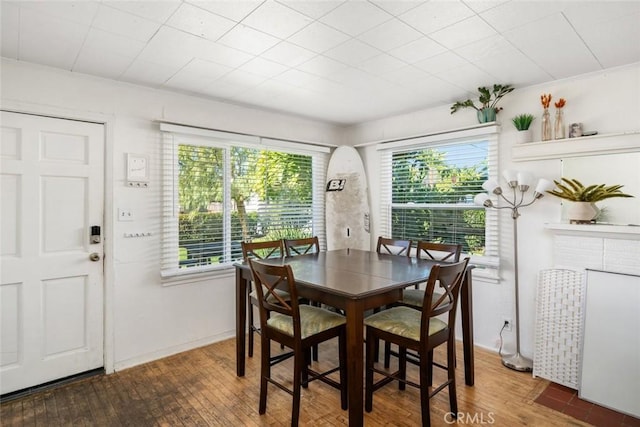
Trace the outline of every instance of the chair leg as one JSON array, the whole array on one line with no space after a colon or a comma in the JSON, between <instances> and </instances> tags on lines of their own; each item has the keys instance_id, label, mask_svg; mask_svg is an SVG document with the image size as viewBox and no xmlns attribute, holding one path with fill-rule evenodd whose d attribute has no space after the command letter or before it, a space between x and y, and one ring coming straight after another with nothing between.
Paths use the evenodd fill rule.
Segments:
<instances>
[{"instance_id":1,"label":"chair leg","mask_svg":"<svg viewBox=\"0 0 640 427\"><path fill-rule=\"evenodd\" d=\"M261 375L260 388L259 411L260 414L264 414L266 411L267 397L267 387L268 383L267 379L270 378L270 340L262 335L261 342Z\"/></svg>"},{"instance_id":2,"label":"chair leg","mask_svg":"<svg viewBox=\"0 0 640 427\"><path fill-rule=\"evenodd\" d=\"M365 412L372 412L373 382L373 376L374 360L373 349L374 345L373 341L378 339L374 335L370 327L366 327L366 350L365 373Z\"/></svg>"},{"instance_id":3,"label":"chair leg","mask_svg":"<svg viewBox=\"0 0 640 427\"><path fill-rule=\"evenodd\" d=\"M399 378L403 380L407 380L406 379L407 352L406 347L399 347L399 352L398 350L399 356ZM406 390L406 383L400 380L398 386L399 390Z\"/></svg>"},{"instance_id":4,"label":"chair leg","mask_svg":"<svg viewBox=\"0 0 640 427\"><path fill-rule=\"evenodd\" d=\"M299 348L294 350L295 351L294 358L293 394L293 399L291 423L291 427L298 426L300 408L301 388L301 377L306 367L306 363L303 351L302 353Z\"/></svg>"},{"instance_id":5,"label":"chair leg","mask_svg":"<svg viewBox=\"0 0 640 427\"><path fill-rule=\"evenodd\" d=\"M250 300L248 303L248 325L249 323L248 330L248 357L253 357L254 343L254 335L255 331L253 309L253 305Z\"/></svg>"},{"instance_id":6,"label":"chair leg","mask_svg":"<svg viewBox=\"0 0 640 427\"><path fill-rule=\"evenodd\" d=\"M340 369L339 371L341 390L341 408L345 411L348 407L348 380L346 360L347 360L346 343L346 330L343 330L339 336L339 365Z\"/></svg>"},{"instance_id":7,"label":"chair leg","mask_svg":"<svg viewBox=\"0 0 640 427\"><path fill-rule=\"evenodd\" d=\"M420 360L420 392L422 427L430 427L430 404L429 391L431 384L431 376L430 372L432 368L432 358L425 355L421 355ZM432 354L432 352L427 352L428 354Z\"/></svg>"},{"instance_id":8,"label":"chair leg","mask_svg":"<svg viewBox=\"0 0 640 427\"><path fill-rule=\"evenodd\" d=\"M432 387L433 375L433 350L432 350L428 352L427 353L427 368L426 366L427 372L427 384Z\"/></svg>"},{"instance_id":9,"label":"chair leg","mask_svg":"<svg viewBox=\"0 0 640 427\"><path fill-rule=\"evenodd\" d=\"M449 338L447 346L447 356L448 360L447 365L448 378L449 384L448 388L450 404L450 409L453 414L457 414L458 410L457 401L456 391L455 372L455 340L453 336Z\"/></svg>"},{"instance_id":10,"label":"chair leg","mask_svg":"<svg viewBox=\"0 0 640 427\"><path fill-rule=\"evenodd\" d=\"M385 368L389 368L390 367L391 349L391 343L386 341L385 343L384 358L384 366Z\"/></svg>"},{"instance_id":11,"label":"chair leg","mask_svg":"<svg viewBox=\"0 0 640 427\"><path fill-rule=\"evenodd\" d=\"M304 362L301 373L302 387L304 388L308 388L309 377L308 372L308 367L311 363L311 349L305 349L303 353L304 357Z\"/></svg>"}]
</instances>

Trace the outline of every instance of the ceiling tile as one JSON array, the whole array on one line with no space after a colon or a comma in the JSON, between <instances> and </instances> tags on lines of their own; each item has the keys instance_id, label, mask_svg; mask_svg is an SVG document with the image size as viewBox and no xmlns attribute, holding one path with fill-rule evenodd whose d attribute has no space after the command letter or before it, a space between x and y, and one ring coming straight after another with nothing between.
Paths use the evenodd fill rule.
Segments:
<instances>
[{"instance_id":1,"label":"ceiling tile","mask_svg":"<svg viewBox=\"0 0 640 427\"><path fill-rule=\"evenodd\" d=\"M181 4L181 0L164 0L158 1L148 0L140 1L102 0L102 3L112 7L158 23L165 23L170 16L176 11Z\"/></svg>"},{"instance_id":2,"label":"ceiling tile","mask_svg":"<svg viewBox=\"0 0 640 427\"><path fill-rule=\"evenodd\" d=\"M210 84L215 80L232 71L232 68L211 62L198 59L194 59L172 76L169 80L164 83L164 86L182 89L192 91L197 91Z\"/></svg>"},{"instance_id":3,"label":"ceiling tile","mask_svg":"<svg viewBox=\"0 0 640 427\"><path fill-rule=\"evenodd\" d=\"M480 18L478 16L474 16L430 34L430 38L450 49L454 49L464 45L478 41L497 34L495 30Z\"/></svg>"},{"instance_id":4,"label":"ceiling tile","mask_svg":"<svg viewBox=\"0 0 640 427\"><path fill-rule=\"evenodd\" d=\"M166 24L172 27L209 40L215 41L236 25L236 22L185 3L176 11Z\"/></svg>"},{"instance_id":5,"label":"ceiling tile","mask_svg":"<svg viewBox=\"0 0 640 427\"><path fill-rule=\"evenodd\" d=\"M93 27L124 36L129 37L135 40L146 42L159 30L160 24L107 6L101 5L93 21L92 26Z\"/></svg>"},{"instance_id":6,"label":"ceiling tile","mask_svg":"<svg viewBox=\"0 0 640 427\"><path fill-rule=\"evenodd\" d=\"M358 39L366 43L383 51L387 51L411 42L423 37L421 33L415 30L403 22L395 19L384 22L384 23L358 36Z\"/></svg>"},{"instance_id":7,"label":"ceiling tile","mask_svg":"<svg viewBox=\"0 0 640 427\"><path fill-rule=\"evenodd\" d=\"M435 76L451 84L468 90L472 90L481 86L487 86L496 84L495 77L484 71L472 64L467 63L459 67L453 68L443 72L434 74Z\"/></svg>"},{"instance_id":8,"label":"ceiling tile","mask_svg":"<svg viewBox=\"0 0 640 427\"><path fill-rule=\"evenodd\" d=\"M484 20L500 33L522 26L560 12L566 6L567 2L563 1L510 1L484 11L480 15Z\"/></svg>"},{"instance_id":9,"label":"ceiling tile","mask_svg":"<svg viewBox=\"0 0 640 427\"><path fill-rule=\"evenodd\" d=\"M91 28L87 35L83 45L83 51L92 51L98 54L101 52L109 53L131 59L137 57L145 47L145 43L95 28Z\"/></svg>"},{"instance_id":10,"label":"ceiling tile","mask_svg":"<svg viewBox=\"0 0 640 427\"><path fill-rule=\"evenodd\" d=\"M265 59L261 57L257 57L253 59L242 65L239 69L248 72L261 76L268 78L278 75L289 69L287 66Z\"/></svg>"},{"instance_id":11,"label":"ceiling tile","mask_svg":"<svg viewBox=\"0 0 640 427\"><path fill-rule=\"evenodd\" d=\"M474 64L496 78L496 83L511 84L517 87L532 85L551 80L552 78L549 73L545 71L533 61L521 52L515 49L510 52L502 52L490 57L480 59ZM506 67L504 64L510 64Z\"/></svg>"},{"instance_id":12,"label":"ceiling tile","mask_svg":"<svg viewBox=\"0 0 640 427\"><path fill-rule=\"evenodd\" d=\"M577 29L581 38L589 46L589 50L594 54L601 65L607 68L640 61L640 13L628 15L622 18L596 23L584 29ZM619 45L622 43L627 43L627 49L617 49L611 47Z\"/></svg>"},{"instance_id":13,"label":"ceiling tile","mask_svg":"<svg viewBox=\"0 0 640 427\"><path fill-rule=\"evenodd\" d=\"M295 69L291 69L275 77L273 79L310 91L317 91L321 92L326 86L332 84L332 83L318 76Z\"/></svg>"},{"instance_id":14,"label":"ceiling tile","mask_svg":"<svg viewBox=\"0 0 640 427\"><path fill-rule=\"evenodd\" d=\"M342 31L352 36L356 36L390 19L392 16L370 3L362 1L351 1L344 3L321 18L319 20L326 24Z\"/></svg>"},{"instance_id":15,"label":"ceiling tile","mask_svg":"<svg viewBox=\"0 0 640 427\"><path fill-rule=\"evenodd\" d=\"M347 68L346 64L324 56L319 55L297 66L296 69L320 76L325 77L338 72Z\"/></svg>"},{"instance_id":16,"label":"ceiling tile","mask_svg":"<svg viewBox=\"0 0 640 427\"><path fill-rule=\"evenodd\" d=\"M256 9L242 21L242 23L253 28L282 39L285 39L311 23L313 21L308 17L287 7L275 2L265 2Z\"/></svg>"},{"instance_id":17,"label":"ceiling tile","mask_svg":"<svg viewBox=\"0 0 640 427\"><path fill-rule=\"evenodd\" d=\"M121 76L120 80L142 85L147 86L157 87L161 85L177 72L182 67L173 65L171 66L165 65L143 60L137 58Z\"/></svg>"},{"instance_id":18,"label":"ceiling tile","mask_svg":"<svg viewBox=\"0 0 640 427\"><path fill-rule=\"evenodd\" d=\"M318 53L322 53L344 42L351 37L346 34L319 22L314 22L287 39L288 41L295 44Z\"/></svg>"},{"instance_id":19,"label":"ceiling tile","mask_svg":"<svg viewBox=\"0 0 640 427\"><path fill-rule=\"evenodd\" d=\"M496 7L503 4L508 2L512 0L463 0L463 3L477 13L479 13Z\"/></svg>"},{"instance_id":20,"label":"ceiling tile","mask_svg":"<svg viewBox=\"0 0 640 427\"><path fill-rule=\"evenodd\" d=\"M444 52L447 48L427 37L423 37L419 39L389 51L388 53L395 57L408 63L414 63L419 61L436 55Z\"/></svg>"},{"instance_id":21,"label":"ceiling tile","mask_svg":"<svg viewBox=\"0 0 640 427\"><path fill-rule=\"evenodd\" d=\"M234 68L239 66L254 58L254 56L238 50L207 40L199 39L195 41L196 50L192 52L194 57L196 57L214 62Z\"/></svg>"},{"instance_id":22,"label":"ceiling tile","mask_svg":"<svg viewBox=\"0 0 640 427\"><path fill-rule=\"evenodd\" d=\"M415 66L432 74L436 74L468 64L468 62L453 52L447 51L447 52L425 59L414 64Z\"/></svg>"},{"instance_id":23,"label":"ceiling tile","mask_svg":"<svg viewBox=\"0 0 640 427\"><path fill-rule=\"evenodd\" d=\"M366 60L380 54L380 51L355 39L352 39L327 51L325 55L332 58L350 65L357 65Z\"/></svg>"},{"instance_id":24,"label":"ceiling tile","mask_svg":"<svg viewBox=\"0 0 640 427\"><path fill-rule=\"evenodd\" d=\"M162 64L176 71L180 69L194 58L200 44L200 38L169 27L162 27L148 43L140 54L137 59L141 61L158 64Z\"/></svg>"},{"instance_id":25,"label":"ceiling tile","mask_svg":"<svg viewBox=\"0 0 640 427\"><path fill-rule=\"evenodd\" d=\"M239 22L247 16L265 0L207 0L203 1L197 0L187 0L187 2L209 11L237 22Z\"/></svg>"},{"instance_id":26,"label":"ceiling tile","mask_svg":"<svg viewBox=\"0 0 640 427\"><path fill-rule=\"evenodd\" d=\"M408 65L401 68L392 71L382 76L384 79L398 85L407 87L411 87L422 81L431 77L429 73L411 65Z\"/></svg>"},{"instance_id":27,"label":"ceiling tile","mask_svg":"<svg viewBox=\"0 0 640 427\"><path fill-rule=\"evenodd\" d=\"M267 51L262 56L262 57L290 67L295 67L303 63L316 56L316 53L290 43L283 41Z\"/></svg>"},{"instance_id":28,"label":"ceiling tile","mask_svg":"<svg viewBox=\"0 0 640 427\"><path fill-rule=\"evenodd\" d=\"M235 96L258 86L267 80L266 78L258 75L240 70L235 70L227 74L210 84L205 90L206 93L221 96Z\"/></svg>"},{"instance_id":29,"label":"ceiling tile","mask_svg":"<svg viewBox=\"0 0 640 427\"><path fill-rule=\"evenodd\" d=\"M404 0L400 1L396 0L368 0L372 3L394 16L399 15L424 3L424 0Z\"/></svg>"},{"instance_id":30,"label":"ceiling tile","mask_svg":"<svg viewBox=\"0 0 640 427\"><path fill-rule=\"evenodd\" d=\"M267 34L241 24L239 24L221 38L219 40L220 43L233 48L256 55L260 54L270 48L277 44L280 40L277 38Z\"/></svg>"},{"instance_id":31,"label":"ceiling tile","mask_svg":"<svg viewBox=\"0 0 640 427\"><path fill-rule=\"evenodd\" d=\"M391 56L383 53L383 54L374 57L365 61L360 64L359 68L365 71L370 74L379 75L385 74L403 67L408 64Z\"/></svg>"},{"instance_id":32,"label":"ceiling tile","mask_svg":"<svg viewBox=\"0 0 640 427\"><path fill-rule=\"evenodd\" d=\"M60 19L29 9L23 8L20 13L20 19L19 60L32 62L64 69L71 70L78 55L83 42L89 30L88 26Z\"/></svg>"},{"instance_id":33,"label":"ceiling tile","mask_svg":"<svg viewBox=\"0 0 640 427\"><path fill-rule=\"evenodd\" d=\"M4 57L18 59L20 18L19 11L19 7L16 3L2 2L0 5L0 27L1 56Z\"/></svg>"},{"instance_id":34,"label":"ceiling tile","mask_svg":"<svg viewBox=\"0 0 640 427\"><path fill-rule=\"evenodd\" d=\"M575 32L573 28L567 21L561 13L557 14L504 33L505 38L510 41L513 45L534 61L544 70L550 74L556 79L593 71L601 68L591 52L587 48L582 40Z\"/></svg>"},{"instance_id":35,"label":"ceiling tile","mask_svg":"<svg viewBox=\"0 0 640 427\"><path fill-rule=\"evenodd\" d=\"M433 1L427 2L401 15L400 19L427 35L470 17L475 13L459 0L451 0L449 1Z\"/></svg>"},{"instance_id":36,"label":"ceiling tile","mask_svg":"<svg viewBox=\"0 0 640 427\"><path fill-rule=\"evenodd\" d=\"M17 1L16 3L25 8L54 17L84 25L91 25L92 22L98 10L100 2L96 1Z\"/></svg>"},{"instance_id":37,"label":"ceiling tile","mask_svg":"<svg viewBox=\"0 0 640 427\"><path fill-rule=\"evenodd\" d=\"M103 51L83 48L76 61L72 71L106 78L117 79L124 73L133 61L132 57L123 56L111 51Z\"/></svg>"},{"instance_id":38,"label":"ceiling tile","mask_svg":"<svg viewBox=\"0 0 640 427\"><path fill-rule=\"evenodd\" d=\"M344 0L307 0L303 1L297 0L278 0L279 2L312 18L317 19L323 16L346 1Z\"/></svg>"}]
</instances>

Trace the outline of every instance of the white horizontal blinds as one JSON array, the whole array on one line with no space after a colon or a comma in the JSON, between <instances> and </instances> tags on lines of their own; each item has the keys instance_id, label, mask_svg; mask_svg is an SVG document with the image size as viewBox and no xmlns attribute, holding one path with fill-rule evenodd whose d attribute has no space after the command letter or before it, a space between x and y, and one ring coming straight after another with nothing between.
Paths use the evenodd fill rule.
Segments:
<instances>
[{"instance_id":1,"label":"white horizontal blinds","mask_svg":"<svg viewBox=\"0 0 640 427\"><path fill-rule=\"evenodd\" d=\"M474 195L483 191L481 185L487 178L487 141L470 142L439 145L393 153L391 161L393 174L391 220L393 237L415 240L425 240L435 242L463 244L465 252L480 254L484 252L485 231L484 226L484 209L473 204Z\"/></svg>"},{"instance_id":2,"label":"white horizontal blinds","mask_svg":"<svg viewBox=\"0 0 640 427\"><path fill-rule=\"evenodd\" d=\"M474 129L413 138L405 143L398 141L379 145L381 182L381 234L396 238L463 244L464 252L471 254L474 263L493 267L497 265L498 246L497 241L497 213L474 205L473 198L476 194L483 192L481 185L487 179L497 175L497 128L486 129Z\"/></svg>"},{"instance_id":3,"label":"white horizontal blinds","mask_svg":"<svg viewBox=\"0 0 640 427\"><path fill-rule=\"evenodd\" d=\"M302 144L289 142L277 145L270 139L268 144L241 134L236 142L233 134L196 129L194 133L185 132L188 128L165 125L165 129L176 133L166 132L165 145L166 159L163 213L165 225L163 235L163 277L204 271L228 266L241 258L241 241L258 241L317 236L324 242L324 188L327 148Z\"/></svg>"}]
</instances>

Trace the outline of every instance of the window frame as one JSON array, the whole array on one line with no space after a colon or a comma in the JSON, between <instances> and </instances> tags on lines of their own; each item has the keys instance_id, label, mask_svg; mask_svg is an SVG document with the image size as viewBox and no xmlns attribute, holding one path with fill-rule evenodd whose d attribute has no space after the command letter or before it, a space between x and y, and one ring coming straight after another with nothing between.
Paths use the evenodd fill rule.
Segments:
<instances>
[{"instance_id":1,"label":"window frame","mask_svg":"<svg viewBox=\"0 0 640 427\"><path fill-rule=\"evenodd\" d=\"M408 207L406 203L392 203L392 160L393 154L407 151L440 147L454 144L469 143L476 141L487 141L488 145L487 164L488 179L498 179L498 138L500 129L498 125L492 124L443 132L434 134L412 137L379 143L376 148L379 154L380 174L380 234L391 237L392 215L392 209ZM473 275L497 281L499 277L499 211L494 209L485 209L485 255L470 255L470 262L477 267ZM432 208L463 209L470 207L468 203L443 204L431 203L410 205L413 208L428 207Z\"/></svg>"},{"instance_id":2,"label":"window frame","mask_svg":"<svg viewBox=\"0 0 640 427\"><path fill-rule=\"evenodd\" d=\"M292 154L312 156L312 222L313 234L318 236L321 247L326 247L324 205L324 187L326 176L326 167L330 150L329 146L213 130L166 123L160 123L162 138L162 220L160 273L163 282L181 282L193 278L229 275L235 261L220 264L183 268L179 268L179 198L178 194L179 182L178 149L179 145L188 145L203 146L223 149L224 157L224 170L223 183L224 187L223 212L224 248L225 252L231 252L231 214L232 210L231 189L230 155L232 147L239 147L260 150L270 150Z\"/></svg>"}]
</instances>

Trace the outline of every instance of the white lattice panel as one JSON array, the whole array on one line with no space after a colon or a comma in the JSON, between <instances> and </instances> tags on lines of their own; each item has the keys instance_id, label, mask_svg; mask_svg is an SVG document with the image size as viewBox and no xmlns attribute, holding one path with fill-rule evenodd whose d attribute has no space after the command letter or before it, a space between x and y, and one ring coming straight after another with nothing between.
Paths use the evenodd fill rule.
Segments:
<instances>
[{"instance_id":1,"label":"white lattice panel","mask_svg":"<svg viewBox=\"0 0 640 427\"><path fill-rule=\"evenodd\" d=\"M585 293L584 274L580 271L564 269L541 270L538 281L536 311L536 332L533 375L545 378L554 382L574 389L578 389L578 384L580 369L580 353L582 345L583 330L583 310Z\"/></svg>"}]
</instances>

